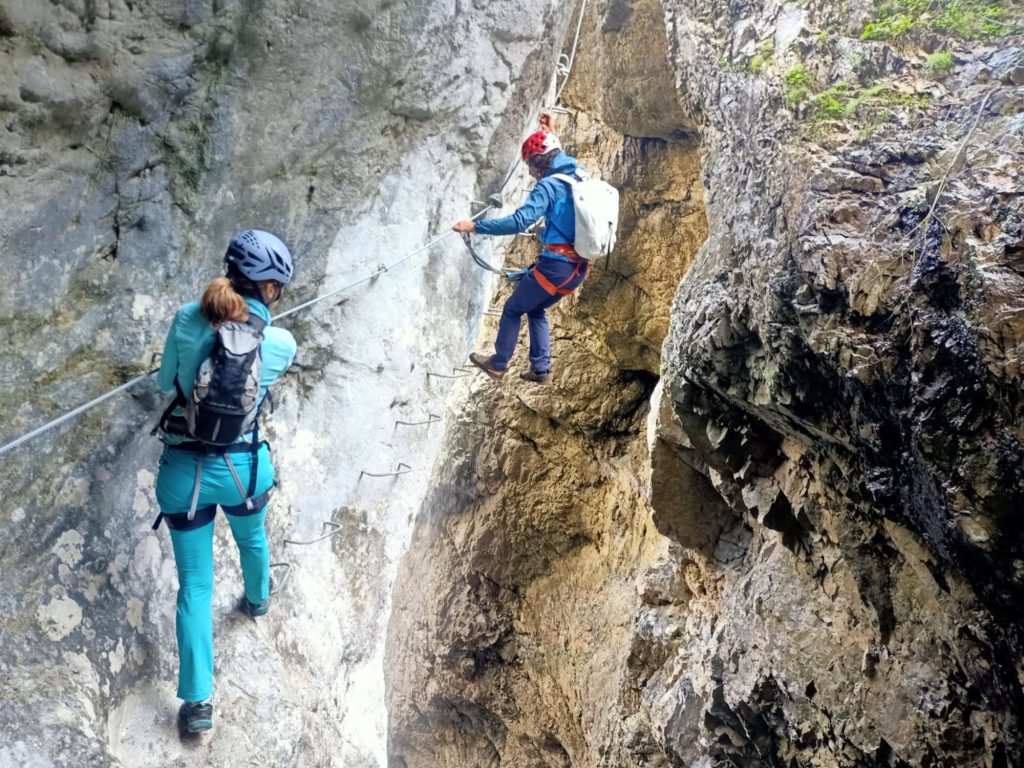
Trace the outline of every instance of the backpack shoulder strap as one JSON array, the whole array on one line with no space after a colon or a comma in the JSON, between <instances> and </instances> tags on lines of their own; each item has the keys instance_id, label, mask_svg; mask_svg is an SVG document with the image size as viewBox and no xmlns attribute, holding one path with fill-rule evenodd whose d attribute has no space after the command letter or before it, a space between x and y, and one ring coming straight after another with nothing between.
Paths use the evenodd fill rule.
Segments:
<instances>
[{"instance_id":1,"label":"backpack shoulder strap","mask_svg":"<svg viewBox=\"0 0 1024 768\"><path fill-rule=\"evenodd\" d=\"M267 323L258 315L250 311L249 319L246 322L254 328L258 333L262 333L267 326Z\"/></svg>"},{"instance_id":2,"label":"backpack shoulder strap","mask_svg":"<svg viewBox=\"0 0 1024 768\"><path fill-rule=\"evenodd\" d=\"M156 436L161 429L167 431L169 420L177 407L185 405L187 401L177 376L174 377L174 383L176 394L164 411L150 433L151 436Z\"/></svg>"},{"instance_id":3,"label":"backpack shoulder strap","mask_svg":"<svg viewBox=\"0 0 1024 768\"><path fill-rule=\"evenodd\" d=\"M579 179L569 175L560 173L552 174L547 178L557 179L566 183L571 187L578 183Z\"/></svg>"},{"instance_id":4,"label":"backpack shoulder strap","mask_svg":"<svg viewBox=\"0 0 1024 768\"><path fill-rule=\"evenodd\" d=\"M243 491L239 478L228 460L229 466L243 496L246 507L252 512L253 504L252 499L255 495L259 460L258 455L260 445L259 416L264 403L271 393L268 388L265 398L257 406L253 421L252 440L250 448L250 473L247 493ZM263 333L267 326L267 322L254 313L250 312L248 323L262 339ZM271 398L271 410L273 410L273 402Z\"/></svg>"}]
</instances>

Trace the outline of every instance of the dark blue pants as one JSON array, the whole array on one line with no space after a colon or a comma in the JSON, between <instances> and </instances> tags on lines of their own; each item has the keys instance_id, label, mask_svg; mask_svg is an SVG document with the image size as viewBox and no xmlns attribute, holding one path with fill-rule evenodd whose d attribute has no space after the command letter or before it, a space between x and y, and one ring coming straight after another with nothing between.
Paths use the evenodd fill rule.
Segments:
<instances>
[{"instance_id":1,"label":"dark blue pants","mask_svg":"<svg viewBox=\"0 0 1024 768\"><path fill-rule=\"evenodd\" d=\"M495 353L490 364L497 370L506 370L515 348L520 330L522 314L527 314L530 344L529 356L531 369L537 372L546 372L550 370L550 332L545 310L561 300L562 294L551 295L540 285L531 270L518 284L513 293L505 303L495 344ZM537 261L537 268L553 284L568 290L577 288L586 277L586 266L579 269L577 275L566 282L577 268L574 264L559 260L542 257Z\"/></svg>"}]
</instances>

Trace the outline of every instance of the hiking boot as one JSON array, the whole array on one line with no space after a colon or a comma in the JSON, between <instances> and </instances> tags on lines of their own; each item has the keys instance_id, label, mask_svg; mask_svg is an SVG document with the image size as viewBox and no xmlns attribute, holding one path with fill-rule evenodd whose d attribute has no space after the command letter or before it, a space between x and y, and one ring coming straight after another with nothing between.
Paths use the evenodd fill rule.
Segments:
<instances>
[{"instance_id":1,"label":"hiking boot","mask_svg":"<svg viewBox=\"0 0 1024 768\"><path fill-rule=\"evenodd\" d=\"M472 352L469 356L469 361L482 370L492 379L499 380L505 375L505 371L494 368L491 363L493 357L485 357Z\"/></svg>"},{"instance_id":2,"label":"hiking boot","mask_svg":"<svg viewBox=\"0 0 1024 768\"><path fill-rule=\"evenodd\" d=\"M259 604L255 604L249 601L247 597L243 595L238 606L239 610L254 619L267 614L269 607L269 594L267 600ZM270 578L269 591L271 594L274 589L273 578Z\"/></svg>"},{"instance_id":3,"label":"hiking boot","mask_svg":"<svg viewBox=\"0 0 1024 768\"><path fill-rule=\"evenodd\" d=\"M242 596L239 606L239 610L254 619L261 616L266 615L269 609L269 599L263 603L255 604L249 601L246 596Z\"/></svg>"},{"instance_id":4,"label":"hiking boot","mask_svg":"<svg viewBox=\"0 0 1024 768\"><path fill-rule=\"evenodd\" d=\"M531 370L520 374L520 378L524 381L540 384L549 384L551 376L550 371L541 372Z\"/></svg>"},{"instance_id":5,"label":"hiking boot","mask_svg":"<svg viewBox=\"0 0 1024 768\"><path fill-rule=\"evenodd\" d=\"M205 701L187 701L182 704L178 715L179 729L184 734L193 734L212 729L212 704L209 699Z\"/></svg>"}]
</instances>

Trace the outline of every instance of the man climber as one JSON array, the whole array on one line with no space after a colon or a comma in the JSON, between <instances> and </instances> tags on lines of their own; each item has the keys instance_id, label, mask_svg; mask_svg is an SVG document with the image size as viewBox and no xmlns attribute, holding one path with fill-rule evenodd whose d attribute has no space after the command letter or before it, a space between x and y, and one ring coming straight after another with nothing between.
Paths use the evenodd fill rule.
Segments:
<instances>
[{"instance_id":1,"label":"man climber","mask_svg":"<svg viewBox=\"0 0 1024 768\"><path fill-rule=\"evenodd\" d=\"M578 161L563 152L558 138L551 129L551 116L545 113L540 119L541 129L530 135L522 145L522 158L527 163L531 176L538 181L521 207L509 216L478 221L460 220L451 227L457 232L490 235L511 235L524 232L543 216L546 224L541 235L542 249L536 264L520 281L504 306L495 345L495 355L488 357L472 352L469 360L494 380L504 376L518 340L522 314L527 314L530 340L530 370L519 377L526 381L545 384L550 380L550 335L546 311L565 295L573 294L589 273L589 262L577 254L573 246L576 237L574 208L571 186L553 175L576 176Z\"/></svg>"}]
</instances>

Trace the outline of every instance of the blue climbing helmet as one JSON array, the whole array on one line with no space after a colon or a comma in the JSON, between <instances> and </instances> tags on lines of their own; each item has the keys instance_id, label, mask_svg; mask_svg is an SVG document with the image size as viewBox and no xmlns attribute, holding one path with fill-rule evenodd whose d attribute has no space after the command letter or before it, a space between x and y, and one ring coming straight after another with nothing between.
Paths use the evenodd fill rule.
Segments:
<instances>
[{"instance_id":1,"label":"blue climbing helmet","mask_svg":"<svg viewBox=\"0 0 1024 768\"><path fill-rule=\"evenodd\" d=\"M289 250L277 236L263 230L249 229L235 235L229 244L224 260L228 265L234 265L245 277L254 282L272 280L285 284L290 281L293 271L292 259Z\"/></svg>"}]
</instances>

